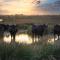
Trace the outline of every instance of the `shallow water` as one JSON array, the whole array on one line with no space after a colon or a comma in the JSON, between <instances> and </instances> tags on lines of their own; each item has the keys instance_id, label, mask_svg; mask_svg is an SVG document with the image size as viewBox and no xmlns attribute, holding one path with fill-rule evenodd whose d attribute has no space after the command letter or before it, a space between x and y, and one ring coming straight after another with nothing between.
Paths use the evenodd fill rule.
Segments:
<instances>
[{"instance_id":1,"label":"shallow water","mask_svg":"<svg viewBox=\"0 0 60 60\"><path fill-rule=\"evenodd\" d=\"M24 43L31 44L32 42L32 37L26 33L17 33L15 39L16 42L20 43ZM52 35L46 35L42 37L40 37L40 41L41 40L44 42L52 43L53 45L54 41L54 36ZM4 39L3 37L4 42L10 43L11 41L11 37L10 33L6 32L4 34ZM33 41L38 42L39 41L37 37L33 39L35 40ZM58 39L56 35L55 40L57 40Z\"/></svg>"}]
</instances>

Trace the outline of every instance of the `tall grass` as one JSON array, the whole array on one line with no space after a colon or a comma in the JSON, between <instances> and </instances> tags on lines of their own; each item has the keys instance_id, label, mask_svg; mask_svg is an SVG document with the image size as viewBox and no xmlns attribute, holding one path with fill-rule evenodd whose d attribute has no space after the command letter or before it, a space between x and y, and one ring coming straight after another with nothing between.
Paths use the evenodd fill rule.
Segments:
<instances>
[{"instance_id":1,"label":"tall grass","mask_svg":"<svg viewBox=\"0 0 60 60\"><path fill-rule=\"evenodd\" d=\"M1 44L0 45L0 60L55 60L60 59L60 48L56 48L55 46L51 45L32 45L18 44L14 43L16 44L11 44L3 43Z\"/></svg>"},{"instance_id":2,"label":"tall grass","mask_svg":"<svg viewBox=\"0 0 60 60\"><path fill-rule=\"evenodd\" d=\"M32 55L32 50L28 45L24 45L20 44L21 45L17 44L8 44L2 43L4 44L0 44L0 59L3 60L30 60L33 54Z\"/></svg>"}]
</instances>

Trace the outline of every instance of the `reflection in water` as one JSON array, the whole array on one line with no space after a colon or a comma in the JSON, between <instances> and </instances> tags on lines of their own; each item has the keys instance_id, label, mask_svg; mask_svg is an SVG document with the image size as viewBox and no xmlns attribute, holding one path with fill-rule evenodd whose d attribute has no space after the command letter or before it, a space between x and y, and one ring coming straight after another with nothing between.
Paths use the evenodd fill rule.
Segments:
<instances>
[{"instance_id":1,"label":"reflection in water","mask_svg":"<svg viewBox=\"0 0 60 60\"><path fill-rule=\"evenodd\" d=\"M54 41L54 36L49 36L48 41L48 43L54 44L54 43L57 39L58 41L58 36L55 37L55 39Z\"/></svg>"},{"instance_id":2,"label":"reflection in water","mask_svg":"<svg viewBox=\"0 0 60 60\"><path fill-rule=\"evenodd\" d=\"M11 41L11 36L7 37L6 35L4 38L4 42L10 43Z\"/></svg>"},{"instance_id":3,"label":"reflection in water","mask_svg":"<svg viewBox=\"0 0 60 60\"><path fill-rule=\"evenodd\" d=\"M10 43L11 41L11 37L10 33L5 32L4 35L4 39L3 37L4 41L5 42Z\"/></svg>"},{"instance_id":4,"label":"reflection in water","mask_svg":"<svg viewBox=\"0 0 60 60\"><path fill-rule=\"evenodd\" d=\"M28 34L22 34L24 33L20 34L17 34L15 38L15 41L19 43L24 43L31 44L32 42L32 38L30 38ZM6 42L10 43L11 41L11 35L9 33L5 33L4 36L4 42L5 42L8 43Z\"/></svg>"},{"instance_id":5,"label":"reflection in water","mask_svg":"<svg viewBox=\"0 0 60 60\"><path fill-rule=\"evenodd\" d=\"M32 39L30 38L29 38L28 34L20 34L16 36L16 42L23 43L31 44L32 43Z\"/></svg>"},{"instance_id":6,"label":"reflection in water","mask_svg":"<svg viewBox=\"0 0 60 60\"><path fill-rule=\"evenodd\" d=\"M54 38L50 38L52 39L48 39L48 43L52 43L53 45L54 41Z\"/></svg>"},{"instance_id":7,"label":"reflection in water","mask_svg":"<svg viewBox=\"0 0 60 60\"><path fill-rule=\"evenodd\" d=\"M17 34L15 38L15 41L19 43L24 43L31 44L32 42L32 38L27 34L20 33L22 34ZM11 37L10 33L5 33L4 36L4 42L10 43L11 41ZM47 41L48 43L52 43L53 45L54 41L54 36L50 36L49 34L49 37L45 37L44 36L44 40L46 40L46 38L48 38ZM59 38L56 36L55 40L57 40ZM36 38L37 43L38 42L38 38ZM34 37L34 39L35 39L35 38Z\"/></svg>"}]
</instances>

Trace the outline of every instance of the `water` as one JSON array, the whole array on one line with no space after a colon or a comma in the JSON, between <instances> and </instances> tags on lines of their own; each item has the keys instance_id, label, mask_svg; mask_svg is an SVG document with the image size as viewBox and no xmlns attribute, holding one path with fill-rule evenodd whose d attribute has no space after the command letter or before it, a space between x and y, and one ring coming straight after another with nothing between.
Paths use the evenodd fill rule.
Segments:
<instances>
[{"instance_id":1,"label":"water","mask_svg":"<svg viewBox=\"0 0 60 60\"><path fill-rule=\"evenodd\" d=\"M16 42L21 43L31 44L32 42L32 37L26 33L17 33L15 39ZM52 35L46 35L41 38L40 36L40 39L41 41L50 43L54 44L54 36ZM5 32L4 35L4 39L3 37L4 42L9 43L11 42L11 36L9 32ZM37 37L33 39L36 40L34 41L38 42L38 38ZM55 40L57 40L58 39L56 35Z\"/></svg>"},{"instance_id":2,"label":"water","mask_svg":"<svg viewBox=\"0 0 60 60\"><path fill-rule=\"evenodd\" d=\"M15 39L16 42L20 43L24 43L31 44L32 43L32 39L28 34L24 33L17 33ZM4 34L4 42L10 43L11 41L11 37L10 33L6 32Z\"/></svg>"}]
</instances>

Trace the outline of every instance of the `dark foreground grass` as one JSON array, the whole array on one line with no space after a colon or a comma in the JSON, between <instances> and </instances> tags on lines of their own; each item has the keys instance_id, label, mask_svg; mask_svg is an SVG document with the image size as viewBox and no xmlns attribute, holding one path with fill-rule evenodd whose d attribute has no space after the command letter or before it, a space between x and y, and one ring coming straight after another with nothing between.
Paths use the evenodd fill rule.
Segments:
<instances>
[{"instance_id":1,"label":"dark foreground grass","mask_svg":"<svg viewBox=\"0 0 60 60\"><path fill-rule=\"evenodd\" d=\"M60 60L60 48L56 48L55 46L51 45L32 45L20 44L16 44L18 43L12 44L3 43L1 44L0 45L0 60Z\"/></svg>"}]
</instances>

